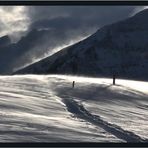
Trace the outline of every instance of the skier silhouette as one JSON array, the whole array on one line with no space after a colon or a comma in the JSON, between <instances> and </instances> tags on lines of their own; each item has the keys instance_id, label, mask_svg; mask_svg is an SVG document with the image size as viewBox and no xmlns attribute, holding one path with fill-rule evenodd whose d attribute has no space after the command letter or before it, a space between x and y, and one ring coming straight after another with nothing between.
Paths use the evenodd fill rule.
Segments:
<instances>
[{"instance_id":1,"label":"skier silhouette","mask_svg":"<svg viewBox=\"0 0 148 148\"><path fill-rule=\"evenodd\" d=\"M116 76L117 75L113 74L113 85L115 85L115 82Z\"/></svg>"},{"instance_id":2,"label":"skier silhouette","mask_svg":"<svg viewBox=\"0 0 148 148\"><path fill-rule=\"evenodd\" d=\"M73 81L72 85L73 89L75 85L75 81Z\"/></svg>"}]
</instances>

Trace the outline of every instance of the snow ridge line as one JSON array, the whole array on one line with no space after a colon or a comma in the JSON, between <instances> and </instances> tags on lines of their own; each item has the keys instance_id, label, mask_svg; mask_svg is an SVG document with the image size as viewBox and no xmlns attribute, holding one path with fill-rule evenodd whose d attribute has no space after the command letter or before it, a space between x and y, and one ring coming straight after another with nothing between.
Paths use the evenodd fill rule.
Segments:
<instances>
[{"instance_id":1,"label":"snow ridge line","mask_svg":"<svg viewBox=\"0 0 148 148\"><path fill-rule=\"evenodd\" d=\"M134 143L143 142L148 142L148 139L144 139L137 135L132 132L125 130L118 126L113 124L109 123L108 122L101 119L100 116L93 115L88 111L85 109L83 105L77 102L72 99L62 99L63 102L66 106L68 111L75 115L77 117L85 120L93 124L102 128L108 132L112 134L117 137L117 138L122 139L128 142L136 142Z\"/></svg>"}]
</instances>

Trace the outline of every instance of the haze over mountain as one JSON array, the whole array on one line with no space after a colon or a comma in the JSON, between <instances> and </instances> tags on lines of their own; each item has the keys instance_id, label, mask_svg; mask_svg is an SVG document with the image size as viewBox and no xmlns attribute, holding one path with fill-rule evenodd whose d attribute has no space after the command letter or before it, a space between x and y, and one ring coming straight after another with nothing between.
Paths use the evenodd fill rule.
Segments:
<instances>
[{"instance_id":1,"label":"haze over mountain","mask_svg":"<svg viewBox=\"0 0 148 148\"><path fill-rule=\"evenodd\" d=\"M67 74L87 75L96 76L110 76L114 73L120 77L139 79L148 79L148 44L147 40L148 36L148 19L147 21L148 13L148 9L145 9L137 14L122 21L108 25L104 26L95 33L86 39L74 45L64 49L49 57L31 65L15 73L25 74L23 73L44 74L54 73Z\"/></svg>"},{"instance_id":2,"label":"haze over mountain","mask_svg":"<svg viewBox=\"0 0 148 148\"><path fill-rule=\"evenodd\" d=\"M67 43L71 40L67 37L63 38L64 34L63 36L59 31L57 32L53 30L47 29L38 29L34 28L36 29L32 29L17 42L16 43L12 43L10 42L10 38L7 36L1 37L0 40L0 64L1 62L0 69L0 73L3 74L9 74L13 72L13 70L23 66L24 65L30 63L32 63L34 59L37 59L42 57L46 55L44 54L49 54L53 52L53 49L57 48L60 45L58 44L62 45Z\"/></svg>"},{"instance_id":3,"label":"haze over mountain","mask_svg":"<svg viewBox=\"0 0 148 148\"><path fill-rule=\"evenodd\" d=\"M75 42L86 36L88 36L93 29L91 30L87 30L86 32L83 30L79 30L79 28L76 29L78 30L72 33L72 30L67 28L67 32L63 33L63 30L59 28L60 29L55 29L51 28L50 20L43 20L41 21L37 21L32 24L26 34L23 35L16 43L10 42L10 39L8 35L5 36L0 38L0 64L1 62L0 69L0 73L3 74L9 74L13 72L13 70L23 66L29 63L31 63L36 59L45 57L45 55L49 55L55 51L59 46L63 46L72 43L70 42ZM60 21L64 18L59 18L52 22L59 25ZM68 22L70 21L66 19L63 19ZM55 28L57 27L59 26L55 26ZM49 24L46 23L48 22Z\"/></svg>"},{"instance_id":4,"label":"haze over mountain","mask_svg":"<svg viewBox=\"0 0 148 148\"><path fill-rule=\"evenodd\" d=\"M72 6L67 7L65 6L7 6L0 6L0 20L1 24L0 31L0 37L7 36L11 39L11 43L6 44L4 43L5 46L1 46L2 42L0 42L0 74L10 74L15 71L21 68L46 57L49 56L63 48L69 45L73 44L94 33L97 29L106 24L116 22L114 21L120 20L132 15L136 12L140 10L145 8L145 6L109 6L80 6L78 7Z\"/></svg>"},{"instance_id":5,"label":"haze over mountain","mask_svg":"<svg viewBox=\"0 0 148 148\"><path fill-rule=\"evenodd\" d=\"M23 37L16 43L10 43L9 38L7 36L0 39L0 43L1 48L0 53L0 61L1 63L0 68L0 72L3 73L8 74L6 73L11 73L14 67L21 66L25 61L26 60L31 61L31 57L28 55L27 57L27 54L33 52L37 51L38 48L43 48L43 39L44 41L44 45L46 45L46 41L45 37L47 33L47 30L46 33L44 31L40 31L32 30L27 35ZM3 46L4 45L6 46Z\"/></svg>"}]
</instances>

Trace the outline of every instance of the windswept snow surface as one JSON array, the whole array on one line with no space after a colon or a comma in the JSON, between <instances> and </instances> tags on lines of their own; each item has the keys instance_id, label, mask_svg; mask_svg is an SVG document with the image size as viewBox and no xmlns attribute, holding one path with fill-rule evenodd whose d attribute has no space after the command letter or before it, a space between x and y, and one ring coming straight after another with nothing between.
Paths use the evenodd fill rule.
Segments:
<instances>
[{"instance_id":1,"label":"windswept snow surface","mask_svg":"<svg viewBox=\"0 0 148 148\"><path fill-rule=\"evenodd\" d=\"M116 85L112 86L112 79L100 78L92 78L58 75L16 75L12 76L0 76L0 142L147 142L148 136L148 82L125 80L116 80ZM72 88L72 81L75 81L75 88Z\"/></svg>"}]
</instances>

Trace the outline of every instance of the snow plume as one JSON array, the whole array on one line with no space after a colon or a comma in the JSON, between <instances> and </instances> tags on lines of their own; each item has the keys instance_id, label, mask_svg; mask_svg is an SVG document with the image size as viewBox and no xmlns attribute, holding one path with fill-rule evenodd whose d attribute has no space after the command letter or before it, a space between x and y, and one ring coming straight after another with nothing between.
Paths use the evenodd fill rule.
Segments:
<instances>
[{"instance_id":1,"label":"snow plume","mask_svg":"<svg viewBox=\"0 0 148 148\"><path fill-rule=\"evenodd\" d=\"M49 32L48 35L49 40L48 42L48 46L42 48L42 52L44 50L45 55L47 55L52 52L53 53L57 48L61 48L65 47L65 44L69 46L69 42L78 41L85 37L86 37L93 33L103 26L126 18L138 7L134 6L27 6L27 14L26 14L29 18L30 19L30 23L29 30L36 29L39 31L43 31ZM34 58L38 57L43 54L40 54L41 49L39 49L40 51L35 53Z\"/></svg>"},{"instance_id":2,"label":"snow plume","mask_svg":"<svg viewBox=\"0 0 148 148\"><path fill-rule=\"evenodd\" d=\"M53 50L46 51L48 52L44 54L43 57L40 58L40 60L47 57L52 55L57 52L60 51L60 50L73 45L79 42L80 41L84 40L85 39L91 35L92 34L85 36L77 36L77 38L73 39L72 39L64 44L61 45L56 47L57 48L53 48Z\"/></svg>"},{"instance_id":3,"label":"snow plume","mask_svg":"<svg viewBox=\"0 0 148 148\"><path fill-rule=\"evenodd\" d=\"M98 28L106 24L126 18L129 14L132 14L145 8L147 7L145 6L92 6L67 6L69 7L63 6L0 6L0 24L1 22L0 31L0 36L2 36L8 34L12 37L13 41L14 40L20 36L25 31L32 28L36 27L39 29L48 29L63 30L63 34L67 34L67 30L70 31L69 30L77 32L86 34L89 29L89 33L87 35L92 32L94 32L94 28ZM68 38L72 37L74 36L70 36L71 32L69 32L70 37L68 35Z\"/></svg>"},{"instance_id":4,"label":"snow plume","mask_svg":"<svg viewBox=\"0 0 148 148\"><path fill-rule=\"evenodd\" d=\"M140 7L135 7L133 11L131 12L130 16L133 16L137 13L143 10L148 8L148 6L138 6Z\"/></svg>"},{"instance_id":5,"label":"snow plume","mask_svg":"<svg viewBox=\"0 0 148 148\"><path fill-rule=\"evenodd\" d=\"M40 56L36 54L38 54L36 50L36 52L33 51L32 53L30 52L31 53L30 55L29 53L30 59L28 63L23 62L27 60L26 59L22 60L21 58L21 62L26 64L23 64L23 66L19 67L20 66L13 68L13 72L17 71L26 67L43 59L48 57L49 56L50 56L63 49L69 46L71 46L78 42L83 40L87 38L89 36L83 36L85 37L81 36L79 36L74 40L70 40L70 41L66 43L56 47L51 50L51 47L49 47L45 53L39 57Z\"/></svg>"},{"instance_id":6,"label":"snow plume","mask_svg":"<svg viewBox=\"0 0 148 148\"><path fill-rule=\"evenodd\" d=\"M12 37L12 41L16 39L14 38L18 38L18 36L17 32L19 32L19 33L27 30L29 25L29 18L26 14L26 7L24 6L0 6L0 24L1 22L0 31L0 36L7 35L7 34L11 36L9 37Z\"/></svg>"}]
</instances>

